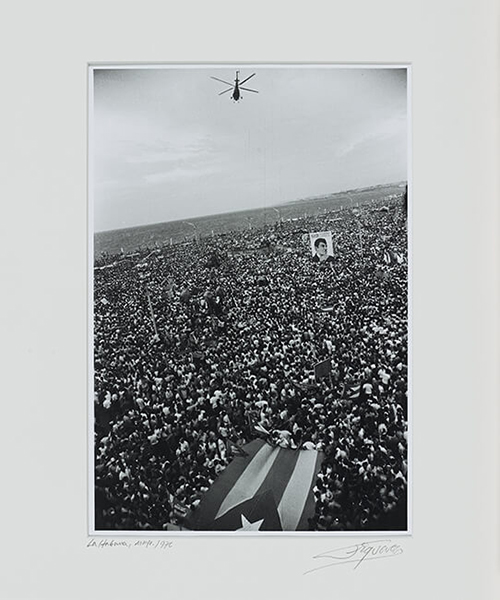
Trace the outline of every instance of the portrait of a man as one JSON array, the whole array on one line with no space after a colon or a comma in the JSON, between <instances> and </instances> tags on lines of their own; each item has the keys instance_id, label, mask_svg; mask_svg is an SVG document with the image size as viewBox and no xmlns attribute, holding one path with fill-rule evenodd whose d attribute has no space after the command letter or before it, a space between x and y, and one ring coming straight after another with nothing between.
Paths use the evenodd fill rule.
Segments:
<instances>
[{"instance_id":1,"label":"portrait of a man","mask_svg":"<svg viewBox=\"0 0 500 600\"><path fill-rule=\"evenodd\" d=\"M328 263L333 262L333 246L331 232L327 231L328 232L319 232L310 234L311 247L313 258L312 257L313 262L322 263L326 262Z\"/></svg>"}]
</instances>

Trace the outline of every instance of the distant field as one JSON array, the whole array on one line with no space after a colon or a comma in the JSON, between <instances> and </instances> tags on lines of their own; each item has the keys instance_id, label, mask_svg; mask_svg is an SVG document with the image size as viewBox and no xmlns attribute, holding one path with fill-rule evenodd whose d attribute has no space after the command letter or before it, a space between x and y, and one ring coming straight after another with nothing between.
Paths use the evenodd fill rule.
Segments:
<instances>
[{"instance_id":1,"label":"distant field","mask_svg":"<svg viewBox=\"0 0 500 600\"><path fill-rule=\"evenodd\" d=\"M396 183L321 196L268 207L207 216L178 221L174 221L98 233L94 234L94 256L98 257L104 252L111 254L119 253L122 249L126 253L142 248L181 242L187 239L193 239L195 233L201 238L216 234L253 227L258 228L266 224L276 223L279 219L286 220L305 216L317 216L330 211L373 202L377 203L392 195L402 195L405 183Z\"/></svg>"}]
</instances>

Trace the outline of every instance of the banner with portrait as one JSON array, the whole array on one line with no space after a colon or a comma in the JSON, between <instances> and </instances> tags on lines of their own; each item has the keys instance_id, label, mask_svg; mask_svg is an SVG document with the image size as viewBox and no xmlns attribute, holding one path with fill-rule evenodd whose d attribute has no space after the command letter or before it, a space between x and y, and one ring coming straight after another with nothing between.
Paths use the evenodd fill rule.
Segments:
<instances>
[{"instance_id":1,"label":"banner with portrait","mask_svg":"<svg viewBox=\"0 0 500 600\"><path fill-rule=\"evenodd\" d=\"M309 234L311 252L313 261L316 262L331 262L333 259L333 249L332 232L330 231L313 232Z\"/></svg>"}]
</instances>

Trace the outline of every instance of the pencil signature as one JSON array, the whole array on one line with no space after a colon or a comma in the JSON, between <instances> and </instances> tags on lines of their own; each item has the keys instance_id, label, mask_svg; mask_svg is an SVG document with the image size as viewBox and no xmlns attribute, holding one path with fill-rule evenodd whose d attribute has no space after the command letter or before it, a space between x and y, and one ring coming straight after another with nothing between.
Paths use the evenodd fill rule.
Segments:
<instances>
[{"instance_id":1,"label":"pencil signature","mask_svg":"<svg viewBox=\"0 0 500 600\"><path fill-rule=\"evenodd\" d=\"M304 575L336 565L353 563L356 570L363 562L368 561L386 558L391 558L403 554L403 548L398 544L389 539L378 539L380 540L366 541L351 545L342 547L313 556L312 558L327 563L304 572Z\"/></svg>"}]
</instances>

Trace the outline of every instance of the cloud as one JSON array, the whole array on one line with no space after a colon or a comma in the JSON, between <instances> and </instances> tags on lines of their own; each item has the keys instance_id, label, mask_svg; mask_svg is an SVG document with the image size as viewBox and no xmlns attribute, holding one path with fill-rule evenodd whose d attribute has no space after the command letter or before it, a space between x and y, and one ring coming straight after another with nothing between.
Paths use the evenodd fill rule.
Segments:
<instances>
[{"instance_id":1,"label":"cloud","mask_svg":"<svg viewBox=\"0 0 500 600\"><path fill-rule=\"evenodd\" d=\"M406 120L405 115L398 115L398 116L387 119L382 122L373 122L370 127L359 133L352 136L350 140L336 149L336 157L341 158L346 157L355 151L368 144L378 143L382 143L395 138L401 139L401 136L405 137L406 127Z\"/></svg>"},{"instance_id":2,"label":"cloud","mask_svg":"<svg viewBox=\"0 0 500 600\"><path fill-rule=\"evenodd\" d=\"M192 179L214 174L218 170L212 167L194 168L176 167L165 171L161 171L147 174L143 176L143 180L148 183L153 184L168 182L187 180L192 180Z\"/></svg>"},{"instance_id":3,"label":"cloud","mask_svg":"<svg viewBox=\"0 0 500 600\"><path fill-rule=\"evenodd\" d=\"M126 188L130 184L122 179L108 179L95 182L97 187L103 190L114 190Z\"/></svg>"},{"instance_id":4,"label":"cloud","mask_svg":"<svg viewBox=\"0 0 500 600\"><path fill-rule=\"evenodd\" d=\"M129 164L144 164L167 163L183 161L187 161L200 156L200 151L190 148L177 149L171 148L170 149L161 151L154 151L146 152L127 157L125 161Z\"/></svg>"},{"instance_id":5,"label":"cloud","mask_svg":"<svg viewBox=\"0 0 500 600\"><path fill-rule=\"evenodd\" d=\"M168 143L161 143L137 144L125 159L128 164L144 164L167 163L175 163L191 161L197 161L210 156L213 150L211 143L205 136L199 135L180 135L170 134Z\"/></svg>"}]
</instances>

